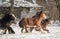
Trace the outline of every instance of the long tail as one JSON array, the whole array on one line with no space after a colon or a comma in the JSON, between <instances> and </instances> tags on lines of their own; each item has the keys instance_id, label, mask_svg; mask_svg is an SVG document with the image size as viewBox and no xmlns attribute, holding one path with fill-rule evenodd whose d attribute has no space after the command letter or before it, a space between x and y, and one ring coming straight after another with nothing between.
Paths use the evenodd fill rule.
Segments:
<instances>
[{"instance_id":1,"label":"long tail","mask_svg":"<svg viewBox=\"0 0 60 39\"><path fill-rule=\"evenodd\" d=\"M23 20L22 18L19 22L19 27L22 28L23 26Z\"/></svg>"},{"instance_id":2,"label":"long tail","mask_svg":"<svg viewBox=\"0 0 60 39\"><path fill-rule=\"evenodd\" d=\"M23 21L19 21L19 27L23 28L21 27L23 27L22 22Z\"/></svg>"}]
</instances>

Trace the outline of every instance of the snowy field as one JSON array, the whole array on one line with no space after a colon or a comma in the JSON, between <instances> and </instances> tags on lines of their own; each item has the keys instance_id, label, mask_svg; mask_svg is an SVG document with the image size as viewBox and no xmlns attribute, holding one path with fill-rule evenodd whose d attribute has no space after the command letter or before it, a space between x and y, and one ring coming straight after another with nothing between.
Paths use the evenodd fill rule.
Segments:
<instances>
[{"instance_id":1,"label":"snowy field","mask_svg":"<svg viewBox=\"0 0 60 39\"><path fill-rule=\"evenodd\" d=\"M60 23L56 24L55 22L54 24L48 25L47 29L49 29L50 33L42 33L38 31L33 30L33 32L31 33L21 33L20 30L21 30L19 26L17 25L19 24L13 24L10 26L14 26L12 27L15 32L15 34L8 34L8 31L7 34L0 34L0 39L60 39L60 26L59 25Z\"/></svg>"}]
</instances>

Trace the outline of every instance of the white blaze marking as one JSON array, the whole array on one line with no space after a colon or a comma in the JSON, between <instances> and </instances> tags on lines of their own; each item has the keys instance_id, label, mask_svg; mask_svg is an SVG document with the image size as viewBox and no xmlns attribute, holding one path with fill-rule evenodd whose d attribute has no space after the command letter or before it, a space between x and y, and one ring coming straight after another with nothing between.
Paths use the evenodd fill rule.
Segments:
<instances>
[{"instance_id":1,"label":"white blaze marking","mask_svg":"<svg viewBox=\"0 0 60 39\"><path fill-rule=\"evenodd\" d=\"M44 13L44 17L46 20L47 17Z\"/></svg>"},{"instance_id":2,"label":"white blaze marking","mask_svg":"<svg viewBox=\"0 0 60 39\"><path fill-rule=\"evenodd\" d=\"M16 19L17 19L13 13L12 16Z\"/></svg>"}]
</instances>

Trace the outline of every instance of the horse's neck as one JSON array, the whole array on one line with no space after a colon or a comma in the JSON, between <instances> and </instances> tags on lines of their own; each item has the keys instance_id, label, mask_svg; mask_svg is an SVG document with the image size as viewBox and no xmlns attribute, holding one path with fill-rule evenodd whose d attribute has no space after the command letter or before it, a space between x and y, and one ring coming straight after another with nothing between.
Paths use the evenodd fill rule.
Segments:
<instances>
[{"instance_id":1,"label":"horse's neck","mask_svg":"<svg viewBox=\"0 0 60 39\"><path fill-rule=\"evenodd\" d=\"M39 18L40 22L41 22L43 18L41 17Z\"/></svg>"},{"instance_id":2,"label":"horse's neck","mask_svg":"<svg viewBox=\"0 0 60 39\"><path fill-rule=\"evenodd\" d=\"M33 20L38 20L40 23L42 21L42 17L34 17Z\"/></svg>"}]
</instances>

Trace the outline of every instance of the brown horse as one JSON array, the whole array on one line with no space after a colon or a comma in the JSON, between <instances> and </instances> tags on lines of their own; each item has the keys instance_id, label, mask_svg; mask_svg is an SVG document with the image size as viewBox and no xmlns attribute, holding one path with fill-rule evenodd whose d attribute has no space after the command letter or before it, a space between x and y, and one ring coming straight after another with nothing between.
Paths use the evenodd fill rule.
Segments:
<instances>
[{"instance_id":1,"label":"brown horse","mask_svg":"<svg viewBox=\"0 0 60 39\"><path fill-rule=\"evenodd\" d=\"M37 11L36 15L31 18L21 18L23 19L19 22L19 26L22 28L21 32L23 33L24 28L26 32L28 32L27 29L27 28L31 28L31 30L30 30L31 32L33 28L34 29L36 27L40 29L42 33L43 31L44 33L44 31L41 26L41 24L40 26L42 18L46 18L46 14L42 11L38 12ZM31 26L28 26L29 25ZM36 25L36 26L35 27L35 25Z\"/></svg>"},{"instance_id":2,"label":"brown horse","mask_svg":"<svg viewBox=\"0 0 60 39\"><path fill-rule=\"evenodd\" d=\"M41 26L43 30L48 32L49 34L49 30L45 28L48 26L47 25L51 23L50 20L50 18L46 18L48 19L43 19L41 22ZM37 30L35 31L40 31L40 29L38 28L34 28Z\"/></svg>"}]
</instances>

